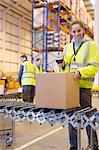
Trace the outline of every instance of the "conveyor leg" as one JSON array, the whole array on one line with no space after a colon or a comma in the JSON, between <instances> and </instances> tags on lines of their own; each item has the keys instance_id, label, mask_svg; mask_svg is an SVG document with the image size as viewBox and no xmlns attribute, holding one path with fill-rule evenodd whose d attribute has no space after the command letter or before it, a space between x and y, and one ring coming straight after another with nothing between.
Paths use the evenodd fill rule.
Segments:
<instances>
[{"instance_id":1,"label":"conveyor leg","mask_svg":"<svg viewBox=\"0 0 99 150\"><path fill-rule=\"evenodd\" d=\"M81 150L81 118L80 114L77 114L77 150Z\"/></svg>"},{"instance_id":2,"label":"conveyor leg","mask_svg":"<svg viewBox=\"0 0 99 150\"><path fill-rule=\"evenodd\" d=\"M91 126L91 150L93 150L93 143L94 145L93 140L93 128Z\"/></svg>"}]
</instances>

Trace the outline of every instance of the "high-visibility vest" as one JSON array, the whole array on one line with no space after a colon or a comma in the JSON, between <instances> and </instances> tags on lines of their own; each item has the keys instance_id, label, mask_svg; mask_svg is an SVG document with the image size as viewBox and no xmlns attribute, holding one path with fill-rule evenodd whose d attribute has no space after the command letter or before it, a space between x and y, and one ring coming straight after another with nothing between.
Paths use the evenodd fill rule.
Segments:
<instances>
[{"instance_id":1,"label":"high-visibility vest","mask_svg":"<svg viewBox=\"0 0 99 150\"><path fill-rule=\"evenodd\" d=\"M53 71L57 73L64 72L66 72L66 69L63 70L62 68L55 68ZM65 66L65 68L66 68L66 67Z\"/></svg>"},{"instance_id":2,"label":"high-visibility vest","mask_svg":"<svg viewBox=\"0 0 99 150\"><path fill-rule=\"evenodd\" d=\"M42 67L38 68L35 64L35 67L36 75L39 74L43 73ZM35 83L36 85L36 81L35 79Z\"/></svg>"},{"instance_id":3,"label":"high-visibility vest","mask_svg":"<svg viewBox=\"0 0 99 150\"><path fill-rule=\"evenodd\" d=\"M79 84L81 88L92 88L93 83L95 74L96 74L98 70L99 72L99 52L97 48L95 43L92 41L87 41L82 44L82 45L79 49L75 57L74 53L73 44L74 43L67 44L64 49L63 54L64 52L64 58L66 65L66 72L75 72L73 71L78 70L80 72L81 76L79 80Z\"/></svg>"},{"instance_id":4,"label":"high-visibility vest","mask_svg":"<svg viewBox=\"0 0 99 150\"><path fill-rule=\"evenodd\" d=\"M23 63L22 64L24 68L21 81L22 85L22 86L27 85L31 85L35 86L36 80L35 70L35 66L30 62L28 61L26 61Z\"/></svg>"},{"instance_id":5,"label":"high-visibility vest","mask_svg":"<svg viewBox=\"0 0 99 150\"><path fill-rule=\"evenodd\" d=\"M35 66L36 70L36 74L39 73L43 73L42 67L38 68L39 67Z\"/></svg>"}]
</instances>

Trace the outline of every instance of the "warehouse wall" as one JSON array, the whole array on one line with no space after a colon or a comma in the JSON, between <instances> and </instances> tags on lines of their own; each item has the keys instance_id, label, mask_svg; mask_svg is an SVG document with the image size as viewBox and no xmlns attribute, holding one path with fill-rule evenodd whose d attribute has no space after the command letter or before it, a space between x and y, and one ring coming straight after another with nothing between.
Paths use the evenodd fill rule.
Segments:
<instances>
[{"instance_id":1,"label":"warehouse wall","mask_svg":"<svg viewBox=\"0 0 99 150\"><path fill-rule=\"evenodd\" d=\"M5 73L6 72L18 72L19 68L20 60L20 56L21 54L25 54L29 56L28 57L30 60L31 48L31 22L28 22L30 21L24 19L24 17L21 21L21 18L16 18L13 13L13 15L11 15L7 13L4 14L3 11L0 10L0 65L1 71Z\"/></svg>"}]
</instances>

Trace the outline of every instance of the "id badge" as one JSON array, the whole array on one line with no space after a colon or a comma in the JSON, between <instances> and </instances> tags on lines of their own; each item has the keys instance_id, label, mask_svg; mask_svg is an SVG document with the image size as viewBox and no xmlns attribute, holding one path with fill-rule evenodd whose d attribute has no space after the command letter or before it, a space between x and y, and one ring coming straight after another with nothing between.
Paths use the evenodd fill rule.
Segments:
<instances>
[{"instance_id":1,"label":"id badge","mask_svg":"<svg viewBox=\"0 0 99 150\"><path fill-rule=\"evenodd\" d=\"M70 69L73 70L77 70L78 66L77 64L71 64Z\"/></svg>"}]
</instances>

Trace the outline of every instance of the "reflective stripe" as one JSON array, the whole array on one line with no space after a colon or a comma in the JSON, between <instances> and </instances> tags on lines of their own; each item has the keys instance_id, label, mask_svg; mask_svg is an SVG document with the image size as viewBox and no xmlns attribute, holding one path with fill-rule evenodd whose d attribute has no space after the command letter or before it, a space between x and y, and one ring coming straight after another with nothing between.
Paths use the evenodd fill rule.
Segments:
<instances>
[{"instance_id":1,"label":"reflective stripe","mask_svg":"<svg viewBox=\"0 0 99 150\"><path fill-rule=\"evenodd\" d=\"M71 62L71 65L75 65L74 64L79 66L77 67L83 67L83 63L79 63ZM99 66L99 63L91 62L86 65L89 66L87 65ZM69 66L69 63L66 63L67 66Z\"/></svg>"},{"instance_id":2,"label":"reflective stripe","mask_svg":"<svg viewBox=\"0 0 99 150\"><path fill-rule=\"evenodd\" d=\"M73 70L78 70L75 68L73 68Z\"/></svg>"},{"instance_id":3,"label":"reflective stripe","mask_svg":"<svg viewBox=\"0 0 99 150\"><path fill-rule=\"evenodd\" d=\"M71 62L71 65L78 65L78 67L83 67L83 65L84 64L80 63Z\"/></svg>"},{"instance_id":4,"label":"reflective stripe","mask_svg":"<svg viewBox=\"0 0 99 150\"><path fill-rule=\"evenodd\" d=\"M94 81L94 78L80 78L80 80L89 81Z\"/></svg>"},{"instance_id":5,"label":"reflective stripe","mask_svg":"<svg viewBox=\"0 0 99 150\"><path fill-rule=\"evenodd\" d=\"M86 64L86 60L88 56L88 51L90 44L91 46L91 41L88 41L86 45L86 47L83 59L83 66L87 65Z\"/></svg>"},{"instance_id":6,"label":"reflective stripe","mask_svg":"<svg viewBox=\"0 0 99 150\"><path fill-rule=\"evenodd\" d=\"M99 63L91 62L86 65L88 65L99 66Z\"/></svg>"},{"instance_id":7,"label":"reflective stripe","mask_svg":"<svg viewBox=\"0 0 99 150\"><path fill-rule=\"evenodd\" d=\"M22 77L22 79L30 78L35 79L37 78L33 77Z\"/></svg>"},{"instance_id":8,"label":"reflective stripe","mask_svg":"<svg viewBox=\"0 0 99 150\"><path fill-rule=\"evenodd\" d=\"M33 75L37 73L29 72L24 72L24 74L32 73Z\"/></svg>"}]
</instances>

